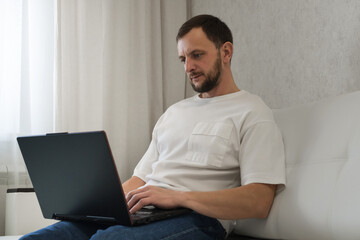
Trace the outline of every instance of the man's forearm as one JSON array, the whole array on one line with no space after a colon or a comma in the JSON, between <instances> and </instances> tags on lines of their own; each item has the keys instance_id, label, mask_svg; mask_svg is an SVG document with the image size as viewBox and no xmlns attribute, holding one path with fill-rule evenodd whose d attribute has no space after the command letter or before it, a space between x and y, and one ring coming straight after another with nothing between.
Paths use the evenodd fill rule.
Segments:
<instances>
[{"instance_id":1,"label":"man's forearm","mask_svg":"<svg viewBox=\"0 0 360 240\"><path fill-rule=\"evenodd\" d=\"M182 205L185 207L190 208L204 215L220 219L231 219L256 218L263 218L267 217L273 202L276 186L264 184L251 184L241 187L211 192L184 192L183 201Z\"/></svg>"},{"instance_id":2,"label":"man's forearm","mask_svg":"<svg viewBox=\"0 0 360 240\"><path fill-rule=\"evenodd\" d=\"M168 208L184 207L189 208L201 214L214 218L231 220L231 219L254 218L263 218L267 217L273 202L276 186L265 184L258 184L254 183L236 188L209 192L181 192L153 186L149 186L131 191L127 196L128 205L132 214L145 206L151 204L160 208L170 209Z\"/></svg>"}]
</instances>

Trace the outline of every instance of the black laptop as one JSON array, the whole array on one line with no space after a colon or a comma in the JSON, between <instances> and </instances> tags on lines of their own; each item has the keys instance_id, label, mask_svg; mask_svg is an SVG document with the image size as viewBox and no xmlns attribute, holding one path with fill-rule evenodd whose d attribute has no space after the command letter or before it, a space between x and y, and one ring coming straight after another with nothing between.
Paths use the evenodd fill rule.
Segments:
<instances>
[{"instance_id":1,"label":"black laptop","mask_svg":"<svg viewBox=\"0 0 360 240\"><path fill-rule=\"evenodd\" d=\"M130 214L108 140L105 131L69 133L59 133L36 136L17 137L18 142L44 217L50 219L74 221L84 221L97 222L103 224L137 225L176 216L190 212L190 210L182 208L166 210L151 207L147 207L134 214Z\"/></svg>"}]
</instances>

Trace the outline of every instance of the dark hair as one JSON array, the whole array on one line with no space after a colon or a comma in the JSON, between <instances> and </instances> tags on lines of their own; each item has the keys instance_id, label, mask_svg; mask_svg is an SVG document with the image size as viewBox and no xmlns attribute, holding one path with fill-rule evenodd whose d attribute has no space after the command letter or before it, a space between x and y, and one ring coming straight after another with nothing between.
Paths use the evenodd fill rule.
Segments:
<instances>
[{"instance_id":1,"label":"dark hair","mask_svg":"<svg viewBox=\"0 0 360 240\"><path fill-rule=\"evenodd\" d=\"M227 25L218 18L211 15L199 15L190 19L183 24L180 28L177 35L176 40L177 42L184 36L194 28L201 27L208 39L214 43L218 50L225 42L229 42L233 43L233 39L231 31Z\"/></svg>"}]
</instances>

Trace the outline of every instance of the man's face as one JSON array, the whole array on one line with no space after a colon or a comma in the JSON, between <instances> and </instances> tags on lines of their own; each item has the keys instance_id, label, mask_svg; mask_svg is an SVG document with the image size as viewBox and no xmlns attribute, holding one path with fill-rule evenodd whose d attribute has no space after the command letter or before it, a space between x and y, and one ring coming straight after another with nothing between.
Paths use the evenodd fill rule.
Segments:
<instances>
[{"instance_id":1,"label":"man's face","mask_svg":"<svg viewBox=\"0 0 360 240\"><path fill-rule=\"evenodd\" d=\"M184 64L185 71L187 74L191 84L193 88L196 92L203 93L208 92L215 88L219 83L222 70L222 63L221 59L220 52L215 46L214 43L209 40L201 28L194 28L188 33L184 36L178 41L178 50L179 58Z\"/></svg>"}]
</instances>

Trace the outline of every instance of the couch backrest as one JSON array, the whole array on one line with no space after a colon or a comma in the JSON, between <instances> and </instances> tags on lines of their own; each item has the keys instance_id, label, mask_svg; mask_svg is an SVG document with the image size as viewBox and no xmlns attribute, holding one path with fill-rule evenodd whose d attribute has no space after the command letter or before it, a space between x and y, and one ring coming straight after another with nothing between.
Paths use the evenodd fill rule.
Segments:
<instances>
[{"instance_id":1,"label":"couch backrest","mask_svg":"<svg viewBox=\"0 0 360 240\"><path fill-rule=\"evenodd\" d=\"M277 239L314 239L318 240L343 239L360 239L360 189L359 185L360 179L360 91L319 101L315 103L274 111L275 118L282 133L285 145L287 184L286 189L276 196L272 209L268 218L264 220L255 219L245 220L238 220L235 232L245 235Z\"/></svg>"}]
</instances>

